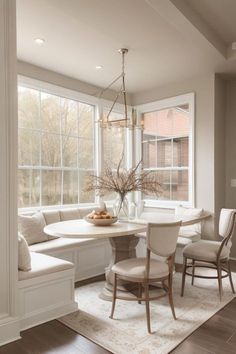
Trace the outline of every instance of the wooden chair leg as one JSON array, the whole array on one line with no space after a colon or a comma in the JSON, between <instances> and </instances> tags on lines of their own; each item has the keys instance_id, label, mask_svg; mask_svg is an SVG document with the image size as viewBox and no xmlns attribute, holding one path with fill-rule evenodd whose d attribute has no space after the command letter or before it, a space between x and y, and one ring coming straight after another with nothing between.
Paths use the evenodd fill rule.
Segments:
<instances>
[{"instance_id":1,"label":"wooden chair leg","mask_svg":"<svg viewBox=\"0 0 236 354\"><path fill-rule=\"evenodd\" d=\"M231 271L231 267L230 260L227 261L228 272L231 288L233 293L235 294L235 291L233 283Z\"/></svg>"},{"instance_id":2,"label":"wooden chair leg","mask_svg":"<svg viewBox=\"0 0 236 354\"><path fill-rule=\"evenodd\" d=\"M138 283L138 297L141 298L142 296L142 283ZM138 300L138 303L141 304L141 300Z\"/></svg>"},{"instance_id":3,"label":"wooden chair leg","mask_svg":"<svg viewBox=\"0 0 236 354\"><path fill-rule=\"evenodd\" d=\"M169 288L168 293L169 303L171 308L172 314L175 320L177 319L175 313L174 305L173 300L172 282L173 277L172 274L169 274L168 282L168 286Z\"/></svg>"},{"instance_id":4,"label":"wooden chair leg","mask_svg":"<svg viewBox=\"0 0 236 354\"><path fill-rule=\"evenodd\" d=\"M192 279L191 284L194 285L194 281L195 269L195 261L196 260L192 259Z\"/></svg>"},{"instance_id":5,"label":"wooden chair leg","mask_svg":"<svg viewBox=\"0 0 236 354\"><path fill-rule=\"evenodd\" d=\"M114 313L116 300L117 286L117 274L114 274L114 278L113 291L112 307L111 312L110 318L113 319L113 315Z\"/></svg>"},{"instance_id":6,"label":"wooden chair leg","mask_svg":"<svg viewBox=\"0 0 236 354\"><path fill-rule=\"evenodd\" d=\"M219 292L220 302L222 298L222 272L221 267L221 263L220 260L217 264L217 270L218 278Z\"/></svg>"},{"instance_id":7,"label":"wooden chair leg","mask_svg":"<svg viewBox=\"0 0 236 354\"><path fill-rule=\"evenodd\" d=\"M185 257L184 257L183 267L182 280L181 295L182 298L184 294L185 281L186 275L187 262L187 258Z\"/></svg>"},{"instance_id":8,"label":"wooden chair leg","mask_svg":"<svg viewBox=\"0 0 236 354\"><path fill-rule=\"evenodd\" d=\"M150 317L150 313L149 296L149 284L147 283L144 284L145 296L146 310L147 326L148 333L151 334L151 330Z\"/></svg>"}]
</instances>

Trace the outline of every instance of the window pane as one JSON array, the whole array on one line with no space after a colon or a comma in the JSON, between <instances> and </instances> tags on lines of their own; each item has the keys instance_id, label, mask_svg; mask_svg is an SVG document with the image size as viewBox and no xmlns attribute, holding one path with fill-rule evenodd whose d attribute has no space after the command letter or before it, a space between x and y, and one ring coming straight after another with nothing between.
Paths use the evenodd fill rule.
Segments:
<instances>
[{"instance_id":1,"label":"window pane","mask_svg":"<svg viewBox=\"0 0 236 354\"><path fill-rule=\"evenodd\" d=\"M61 204L61 176L62 172L60 171L47 171L43 170L42 173L42 205L52 205Z\"/></svg>"},{"instance_id":2,"label":"window pane","mask_svg":"<svg viewBox=\"0 0 236 354\"><path fill-rule=\"evenodd\" d=\"M189 184L188 177L188 170L184 171L172 171L172 185L171 183L172 191L172 200L187 201L188 201L189 196L188 195L188 182Z\"/></svg>"},{"instance_id":3,"label":"window pane","mask_svg":"<svg viewBox=\"0 0 236 354\"><path fill-rule=\"evenodd\" d=\"M94 144L92 140L89 140L79 139L79 168L86 168L93 169L94 165Z\"/></svg>"},{"instance_id":4,"label":"window pane","mask_svg":"<svg viewBox=\"0 0 236 354\"><path fill-rule=\"evenodd\" d=\"M106 128L108 129L104 129L103 135L104 143L104 162L109 164L113 167L116 168L122 156L122 155L125 151L125 129L123 128Z\"/></svg>"},{"instance_id":5,"label":"window pane","mask_svg":"<svg viewBox=\"0 0 236 354\"><path fill-rule=\"evenodd\" d=\"M152 112L144 113L143 118L144 129L143 134L143 154L144 168L157 169L157 173L164 192L160 199L184 200L188 201L188 172L184 171L176 171L176 167L189 167L189 137L190 131L189 108L188 104ZM168 167L168 171L162 170Z\"/></svg>"},{"instance_id":6,"label":"window pane","mask_svg":"<svg viewBox=\"0 0 236 354\"><path fill-rule=\"evenodd\" d=\"M19 86L18 91L18 121L19 127L23 127L31 129L36 129L40 127L40 109L39 111L40 103L40 92L35 90Z\"/></svg>"},{"instance_id":7,"label":"window pane","mask_svg":"<svg viewBox=\"0 0 236 354\"><path fill-rule=\"evenodd\" d=\"M78 203L78 198L85 202L94 201L94 192L88 196L84 196L82 189L86 183L85 172L79 173L78 168L93 170L95 165L94 160L94 117L95 107L92 105L81 103L75 100L65 98L43 92L40 90L32 90L25 87L19 87L19 154L18 158L20 166L26 166L27 170L21 169L19 173L19 207L25 206L42 205L49 205L65 203ZM35 189L36 182L38 187L36 195ZM80 196L79 193L79 175L80 177ZM37 166L37 172L32 168Z\"/></svg>"},{"instance_id":8,"label":"window pane","mask_svg":"<svg viewBox=\"0 0 236 354\"><path fill-rule=\"evenodd\" d=\"M66 136L65 138L63 135L62 140L62 152L63 166L68 167L77 167L78 153L78 140L79 139Z\"/></svg>"},{"instance_id":9,"label":"window pane","mask_svg":"<svg viewBox=\"0 0 236 354\"><path fill-rule=\"evenodd\" d=\"M79 135L80 137L93 140L94 132L93 128L94 124L94 107L90 105L82 103L79 103Z\"/></svg>"},{"instance_id":10,"label":"window pane","mask_svg":"<svg viewBox=\"0 0 236 354\"><path fill-rule=\"evenodd\" d=\"M78 109L77 111L78 103L75 101L63 98L61 100L61 108L62 128L62 132L63 134L77 136L78 134Z\"/></svg>"},{"instance_id":11,"label":"window pane","mask_svg":"<svg viewBox=\"0 0 236 354\"><path fill-rule=\"evenodd\" d=\"M85 188L88 182L89 174L87 171L79 171L79 203L86 203L93 202L94 204L95 198L95 192L91 191L92 192L84 192L84 188ZM96 173L93 170L92 174Z\"/></svg>"},{"instance_id":12,"label":"window pane","mask_svg":"<svg viewBox=\"0 0 236 354\"><path fill-rule=\"evenodd\" d=\"M36 170L20 169L18 171L18 206L21 208L26 207L35 206L39 205L40 199L40 172Z\"/></svg>"},{"instance_id":13,"label":"window pane","mask_svg":"<svg viewBox=\"0 0 236 354\"><path fill-rule=\"evenodd\" d=\"M45 166L56 167L61 166L61 162L60 143L60 135L50 134L46 133L42 133L42 165Z\"/></svg>"},{"instance_id":14,"label":"window pane","mask_svg":"<svg viewBox=\"0 0 236 354\"><path fill-rule=\"evenodd\" d=\"M174 166L183 167L187 167L189 163L188 159L189 157L189 138L187 137L183 138L177 138L173 140L173 164Z\"/></svg>"},{"instance_id":15,"label":"window pane","mask_svg":"<svg viewBox=\"0 0 236 354\"><path fill-rule=\"evenodd\" d=\"M41 123L42 129L55 132L60 132L60 118L61 114L60 103L60 99L58 96L52 95L45 93L41 92Z\"/></svg>"},{"instance_id":16,"label":"window pane","mask_svg":"<svg viewBox=\"0 0 236 354\"><path fill-rule=\"evenodd\" d=\"M149 195L143 195L144 199L151 199L158 200L156 199L163 200L170 200L170 175L171 171L167 170L163 171L152 172L155 173L157 180L161 185L161 191L162 191L159 197L157 198L154 194L153 196Z\"/></svg>"},{"instance_id":17,"label":"window pane","mask_svg":"<svg viewBox=\"0 0 236 354\"><path fill-rule=\"evenodd\" d=\"M37 165L37 167L40 163L40 133L25 129L19 129L18 142L18 161L19 165L23 166L33 166Z\"/></svg>"},{"instance_id":18,"label":"window pane","mask_svg":"<svg viewBox=\"0 0 236 354\"><path fill-rule=\"evenodd\" d=\"M78 172L76 171L64 171L63 174L63 204L74 204L78 203Z\"/></svg>"}]
</instances>

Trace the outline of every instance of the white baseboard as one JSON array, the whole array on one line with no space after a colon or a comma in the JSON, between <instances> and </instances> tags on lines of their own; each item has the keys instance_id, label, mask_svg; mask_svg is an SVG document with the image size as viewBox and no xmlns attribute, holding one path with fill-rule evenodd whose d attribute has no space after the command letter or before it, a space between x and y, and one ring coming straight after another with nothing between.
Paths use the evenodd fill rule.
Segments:
<instances>
[{"instance_id":1,"label":"white baseboard","mask_svg":"<svg viewBox=\"0 0 236 354\"><path fill-rule=\"evenodd\" d=\"M0 321L0 346L7 344L13 341L17 340L21 338L20 336L19 323L19 319L14 317L7 317Z\"/></svg>"}]
</instances>

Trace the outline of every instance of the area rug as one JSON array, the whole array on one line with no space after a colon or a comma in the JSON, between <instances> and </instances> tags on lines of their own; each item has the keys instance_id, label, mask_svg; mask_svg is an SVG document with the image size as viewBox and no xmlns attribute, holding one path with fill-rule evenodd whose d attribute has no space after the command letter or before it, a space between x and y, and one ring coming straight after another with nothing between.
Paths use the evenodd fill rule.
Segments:
<instances>
[{"instance_id":1,"label":"area rug","mask_svg":"<svg viewBox=\"0 0 236 354\"><path fill-rule=\"evenodd\" d=\"M185 296L180 298L181 276L180 272L174 275L174 300L177 319L176 322L172 316L167 297L161 299L150 303L151 317L151 323L153 334L147 334L146 321L145 304L140 305L136 302L132 302L117 300L115 312L113 320L109 318L111 307L111 302L100 300L99 295L105 282L98 282L78 288L76 290L76 300L78 303L79 310L73 313L60 318L59 321L94 342L115 354L167 354L179 344L196 329L234 298L230 288L228 278L223 280L223 285L224 291L223 300L219 302L217 280L213 280L195 279L195 286L190 286L190 277L186 277ZM236 283L236 274L233 273L234 283Z\"/></svg>"}]
</instances>

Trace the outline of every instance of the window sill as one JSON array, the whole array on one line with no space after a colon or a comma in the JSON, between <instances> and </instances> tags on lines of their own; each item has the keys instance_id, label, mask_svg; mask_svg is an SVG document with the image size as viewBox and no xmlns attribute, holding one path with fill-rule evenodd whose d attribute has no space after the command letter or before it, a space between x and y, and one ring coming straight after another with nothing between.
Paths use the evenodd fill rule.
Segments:
<instances>
[{"instance_id":1,"label":"window sill","mask_svg":"<svg viewBox=\"0 0 236 354\"><path fill-rule=\"evenodd\" d=\"M154 200L156 201L148 200L143 200L144 204L144 207L156 208L163 209L167 209L174 210L175 208L176 207L180 205L186 207L190 207L188 208L194 207L191 202L177 201L160 201Z\"/></svg>"}]
</instances>

